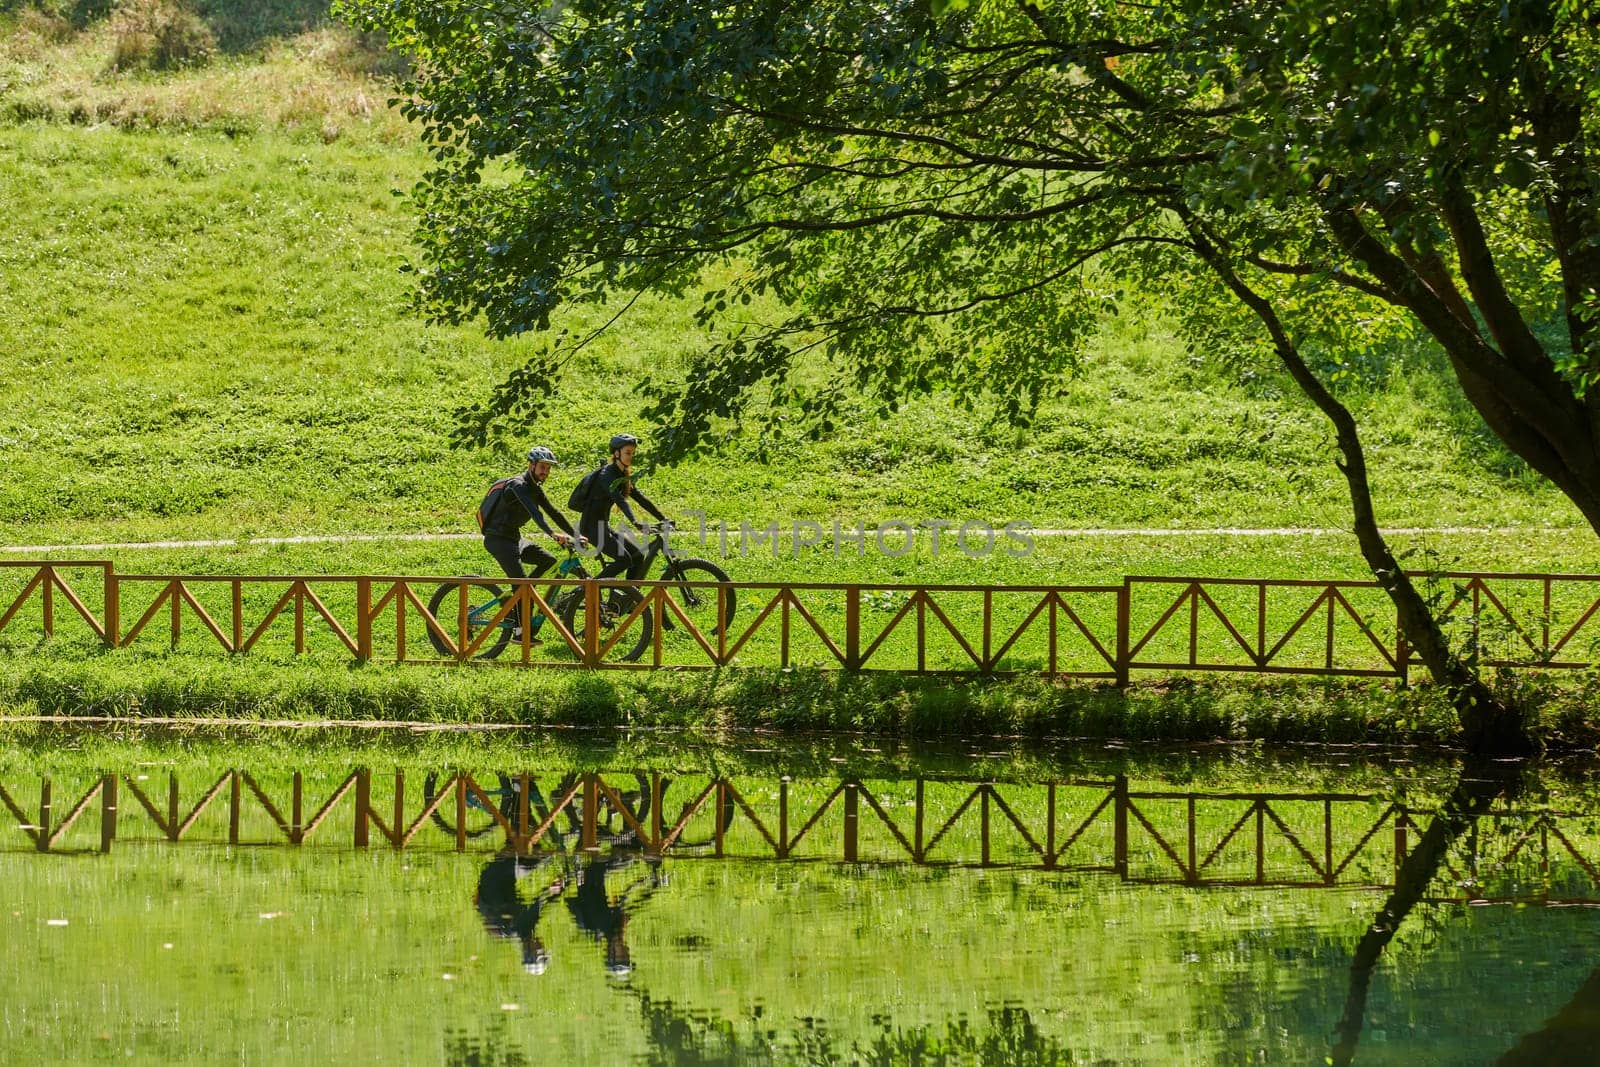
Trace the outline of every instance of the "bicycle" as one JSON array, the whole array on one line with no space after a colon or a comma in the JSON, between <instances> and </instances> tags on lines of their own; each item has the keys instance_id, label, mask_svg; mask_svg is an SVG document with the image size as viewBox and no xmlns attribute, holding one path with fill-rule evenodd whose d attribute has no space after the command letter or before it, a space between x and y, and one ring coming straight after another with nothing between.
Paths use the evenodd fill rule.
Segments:
<instances>
[{"instance_id":1,"label":"bicycle","mask_svg":"<svg viewBox=\"0 0 1600 1067\"><path fill-rule=\"evenodd\" d=\"M645 574L658 557L667 560L657 581L679 583L676 590L686 616L692 620L696 629L705 635L716 636L734 617L737 603L736 590L730 586L731 579L720 566L703 558L690 556L670 547L670 535L676 527L672 522L667 521L644 527L648 537L645 568ZM702 588L708 582L722 586L722 618L718 620L719 590ZM663 621L667 630L674 628L670 615L663 614Z\"/></svg>"},{"instance_id":2,"label":"bicycle","mask_svg":"<svg viewBox=\"0 0 1600 1067\"><path fill-rule=\"evenodd\" d=\"M483 794L490 804L473 791L467 793L464 837L473 838L492 832L504 822L516 827L520 808L520 777L503 772L496 772L497 784L483 786ZM564 810L565 820L553 820L545 841L559 851L567 851L567 839L581 836L583 820L583 796L579 794L573 797ZM633 841L633 834L609 799L602 794L596 812L596 831L600 842L610 844L627 843ZM617 796L641 823L649 817L650 785L642 774L634 772L634 788L621 790ZM550 805L537 779L530 774L528 810L532 828L550 818ZM454 807L442 805L431 811L431 819L441 830L453 836L456 832ZM424 779L424 802L431 805L447 775L431 772ZM559 798L570 792L578 780L577 772L567 772L555 786L549 797Z\"/></svg>"},{"instance_id":3,"label":"bicycle","mask_svg":"<svg viewBox=\"0 0 1600 1067\"><path fill-rule=\"evenodd\" d=\"M687 555L670 547L671 522L647 527L646 573L659 557L666 561L658 580L673 583L685 615L702 635L716 636L735 614L737 599L726 571L708 560ZM485 628L495 627L495 632L481 641L475 658L492 659L500 655L515 637L512 617L508 612L497 622L513 592L482 576L472 576L466 587L469 599L465 645L470 648ZM604 647L613 631L632 616L644 597L637 588L617 584L604 589L599 610L599 647ZM586 600L583 587L549 585L543 599L582 647L587 629ZM621 661L636 662L651 645L654 634L653 613L646 611L637 615L637 633L621 647ZM567 558L559 563L555 578L592 578L575 548L567 547ZM441 583L429 600L428 609L437 621L450 596L460 596L461 582ZM439 655L452 658L457 654L447 638L432 626L428 627L429 641ZM539 610L528 625L535 636L547 617ZM705 588L706 583L720 585L722 602L720 621L718 590ZM663 617L664 630L676 628L670 616Z\"/></svg>"},{"instance_id":4,"label":"bicycle","mask_svg":"<svg viewBox=\"0 0 1600 1067\"><path fill-rule=\"evenodd\" d=\"M467 794L465 836L472 839L494 831L502 822L516 827L519 815L520 777L497 771L497 785L484 787L484 795L493 803L492 811L474 791ZM694 834L680 834L673 847L678 853L700 851L714 845L717 836L728 831L736 815L733 798L725 796L720 807L710 805L715 814L710 828L702 818ZM613 847L637 844L635 833L604 793L598 800L595 824L597 843ZM566 853L570 842L582 836L584 798L578 793L566 805L563 818L552 821L545 838L546 847ZM643 773L634 771L632 789L621 789L617 797L640 825L649 825L651 806L651 784ZM530 775L528 812L534 826L550 818L550 804L537 779ZM669 816L668 794L676 780L669 776L661 778L660 793L664 823L669 827L689 816L692 801L681 801L676 815ZM430 814L437 827L453 837L456 832L453 809L442 805ZM430 771L424 783L425 803L431 804L439 791L443 775ZM567 794L577 782L577 772L568 772L558 781L549 797L557 799Z\"/></svg>"},{"instance_id":5,"label":"bicycle","mask_svg":"<svg viewBox=\"0 0 1600 1067\"><path fill-rule=\"evenodd\" d=\"M514 616L505 610L515 592L481 576L471 576L465 587L468 600L464 646L471 647L488 628L494 632L482 639L474 658L495 659L516 637ZM587 627L583 587L551 585L545 588L543 600L582 645ZM603 633L614 629L643 599L636 589L616 587L602 603L600 624ZM444 629L446 618L455 619L455 611L445 609L448 600L461 595L461 581L441 583L428 601L428 610ZM555 578L584 579L591 577L576 550L568 546L567 557L558 564ZM649 614L642 614L639 634L620 657L627 661L636 660L650 644L652 629ZM439 655L454 658L458 652L445 635L430 625L427 630L430 643ZM531 636L536 636L548 616L535 608L529 627Z\"/></svg>"}]
</instances>

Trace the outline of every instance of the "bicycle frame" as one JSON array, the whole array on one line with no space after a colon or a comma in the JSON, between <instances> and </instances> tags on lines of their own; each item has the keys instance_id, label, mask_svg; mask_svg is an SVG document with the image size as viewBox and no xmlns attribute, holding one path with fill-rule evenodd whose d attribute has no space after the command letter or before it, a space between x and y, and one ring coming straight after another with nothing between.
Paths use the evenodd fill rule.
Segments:
<instances>
[{"instance_id":1,"label":"bicycle frame","mask_svg":"<svg viewBox=\"0 0 1600 1067\"><path fill-rule=\"evenodd\" d=\"M515 596L514 589L469 611L469 622L480 626L484 625L498 613L506 602ZM559 562L555 577L587 579L589 575L575 549L568 547L567 557ZM551 585L546 588L544 599L553 608L562 587ZM508 615L498 624L501 629L514 629L513 616ZM537 630L547 617L540 611L531 623L532 629Z\"/></svg>"}]
</instances>

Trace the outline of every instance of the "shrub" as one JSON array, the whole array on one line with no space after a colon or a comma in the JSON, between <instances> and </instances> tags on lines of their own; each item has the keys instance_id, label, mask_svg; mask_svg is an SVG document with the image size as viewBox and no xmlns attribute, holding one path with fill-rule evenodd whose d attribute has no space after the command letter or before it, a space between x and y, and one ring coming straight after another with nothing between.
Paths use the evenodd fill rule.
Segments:
<instances>
[{"instance_id":1,"label":"shrub","mask_svg":"<svg viewBox=\"0 0 1600 1067\"><path fill-rule=\"evenodd\" d=\"M56 12L34 7L27 7L20 10L15 23L14 32L17 38L26 38L52 44L60 44L72 35L73 29L72 23L64 16Z\"/></svg>"},{"instance_id":2,"label":"shrub","mask_svg":"<svg viewBox=\"0 0 1600 1067\"><path fill-rule=\"evenodd\" d=\"M116 72L136 69L167 70L203 65L216 53L217 42L210 28L200 16L180 0L121 0L111 14L116 44L110 67Z\"/></svg>"}]
</instances>

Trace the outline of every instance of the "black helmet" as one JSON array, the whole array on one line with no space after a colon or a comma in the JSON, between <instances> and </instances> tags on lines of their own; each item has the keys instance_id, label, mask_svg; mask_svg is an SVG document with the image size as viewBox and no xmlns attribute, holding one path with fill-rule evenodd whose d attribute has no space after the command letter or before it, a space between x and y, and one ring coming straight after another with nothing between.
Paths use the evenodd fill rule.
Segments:
<instances>
[{"instance_id":1,"label":"black helmet","mask_svg":"<svg viewBox=\"0 0 1600 1067\"><path fill-rule=\"evenodd\" d=\"M557 458L550 448L543 446L534 446L527 454L528 463L543 462L558 465Z\"/></svg>"},{"instance_id":2,"label":"black helmet","mask_svg":"<svg viewBox=\"0 0 1600 1067\"><path fill-rule=\"evenodd\" d=\"M614 454L624 447L631 445L636 446L640 443L638 438L632 434L622 433L613 436L610 440L610 452Z\"/></svg>"}]
</instances>

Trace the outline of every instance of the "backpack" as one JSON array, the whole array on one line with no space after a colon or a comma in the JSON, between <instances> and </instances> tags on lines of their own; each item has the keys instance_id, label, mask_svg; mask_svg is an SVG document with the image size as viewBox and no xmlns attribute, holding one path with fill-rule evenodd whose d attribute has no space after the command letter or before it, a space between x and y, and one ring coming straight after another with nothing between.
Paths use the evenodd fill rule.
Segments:
<instances>
[{"instance_id":1,"label":"backpack","mask_svg":"<svg viewBox=\"0 0 1600 1067\"><path fill-rule=\"evenodd\" d=\"M604 468L604 463L584 476L575 486L569 498L567 506L569 510L581 512L587 505L593 493L594 488L598 481L598 476Z\"/></svg>"},{"instance_id":2,"label":"backpack","mask_svg":"<svg viewBox=\"0 0 1600 1067\"><path fill-rule=\"evenodd\" d=\"M477 509L476 516L480 530L484 529L489 518L493 513L513 480L513 476L500 479L493 483Z\"/></svg>"}]
</instances>

